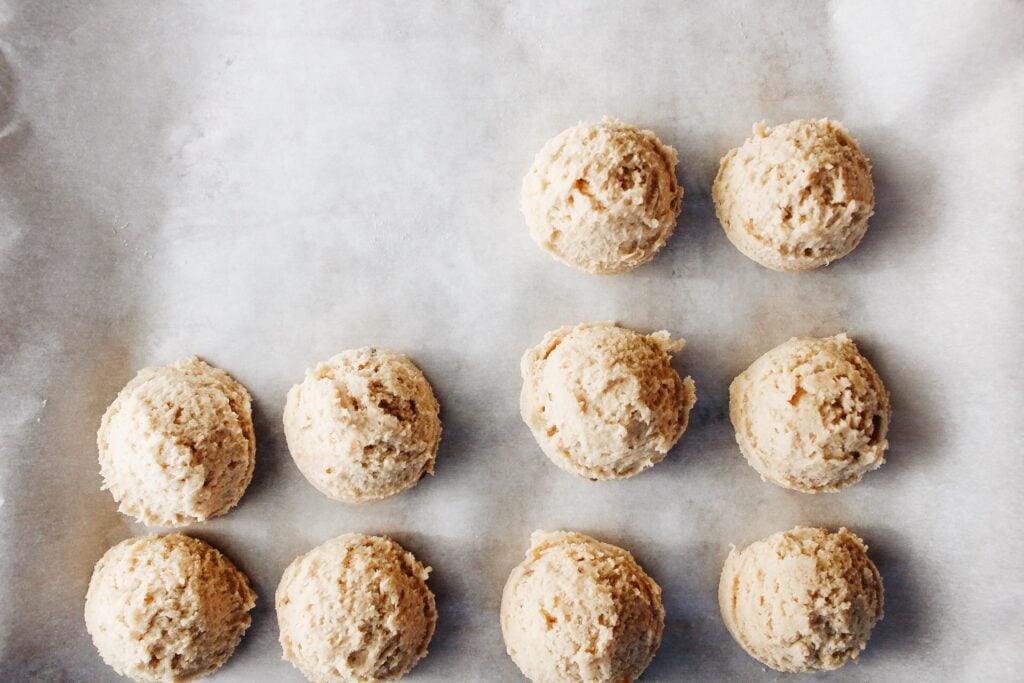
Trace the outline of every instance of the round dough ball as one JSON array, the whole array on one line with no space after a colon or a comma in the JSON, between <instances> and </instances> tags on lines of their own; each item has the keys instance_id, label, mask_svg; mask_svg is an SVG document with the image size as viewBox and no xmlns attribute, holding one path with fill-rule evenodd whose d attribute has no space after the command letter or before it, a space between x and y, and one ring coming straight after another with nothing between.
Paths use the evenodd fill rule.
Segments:
<instances>
[{"instance_id":1,"label":"round dough ball","mask_svg":"<svg viewBox=\"0 0 1024 683\"><path fill-rule=\"evenodd\" d=\"M690 410L697 399L693 379L682 379L670 364L671 353L678 352L685 346L682 340L673 341L665 330L646 336L609 321L564 327L547 334L541 344L527 351L521 361L522 378L521 415L546 455L561 468L594 481L630 477L661 461L686 430Z\"/></svg>"},{"instance_id":2,"label":"round dough ball","mask_svg":"<svg viewBox=\"0 0 1024 683\"><path fill-rule=\"evenodd\" d=\"M296 667L311 681L322 683L340 681L365 683L400 679L425 655L435 628L437 616L434 597L425 583L430 571L397 543L386 537L347 534L326 542L294 560L284 572L276 593L276 607L284 658Z\"/></svg>"},{"instance_id":3,"label":"round dough ball","mask_svg":"<svg viewBox=\"0 0 1024 683\"><path fill-rule=\"evenodd\" d=\"M650 261L666 242L675 227L683 192L676 179L675 170L678 159L675 149L661 143L652 131L639 129L607 116L598 124L579 124L550 139L537 155L522 185L522 208L533 240L559 261L582 271L598 274L622 273Z\"/></svg>"},{"instance_id":4,"label":"round dough ball","mask_svg":"<svg viewBox=\"0 0 1024 683\"><path fill-rule=\"evenodd\" d=\"M730 414L740 449L749 463L764 479L783 487L808 493L832 492L858 482L864 474L881 466L888 444L886 437L891 413L888 393L874 368L844 333L830 338L793 338L763 355L733 381L730 387Z\"/></svg>"},{"instance_id":5,"label":"round dough ball","mask_svg":"<svg viewBox=\"0 0 1024 683\"><path fill-rule=\"evenodd\" d=\"M501 626L508 653L525 676L532 681L603 682L631 681L639 677L652 660L661 642L665 617L660 588L643 570L628 551L579 533L535 531L531 537L531 546L524 561L513 570L504 588L501 606Z\"/></svg>"},{"instance_id":6,"label":"round dough ball","mask_svg":"<svg viewBox=\"0 0 1024 683\"><path fill-rule=\"evenodd\" d=\"M255 462L255 440L251 414L251 397L244 387L223 371L192 356L167 366L144 368L123 388L102 418L97 438L103 488L110 490L121 511L148 525L183 526L222 514L236 505L252 479Z\"/></svg>"},{"instance_id":7,"label":"round dough ball","mask_svg":"<svg viewBox=\"0 0 1024 683\"><path fill-rule=\"evenodd\" d=\"M307 372L304 380L289 391L284 414L284 428L289 449L300 471L320 491L333 499L349 503L363 503L384 499L411 488L426 474L432 474L441 435L440 408L429 383L421 371L405 356L376 348L367 347L340 353Z\"/></svg>"},{"instance_id":8,"label":"round dough ball","mask_svg":"<svg viewBox=\"0 0 1024 683\"><path fill-rule=\"evenodd\" d=\"M873 627L883 617L883 584L877 568L867 555L864 542L844 527L834 534L824 529L799 527L789 531L779 532L742 550L731 549L720 578L719 601L722 617L731 635L750 655L765 665L780 672L804 672L833 670L856 658L866 645Z\"/></svg>"},{"instance_id":9,"label":"round dough ball","mask_svg":"<svg viewBox=\"0 0 1024 683\"><path fill-rule=\"evenodd\" d=\"M796 121L768 128L759 123L753 127L753 135L742 146L727 153L722 160L712 193L719 219L730 241L745 255L764 266L777 271L804 271L820 267L845 256L857 246L865 234L875 201L869 160L840 123L826 119Z\"/></svg>"},{"instance_id":10,"label":"round dough ball","mask_svg":"<svg viewBox=\"0 0 1024 683\"><path fill-rule=\"evenodd\" d=\"M152 535L128 539L109 549L94 567L85 602L85 625L104 661L119 674L137 681L159 682L189 680L210 674L229 659L251 622L249 614L257 599L245 575L217 550L200 540L177 533L163 536Z\"/></svg>"}]
</instances>

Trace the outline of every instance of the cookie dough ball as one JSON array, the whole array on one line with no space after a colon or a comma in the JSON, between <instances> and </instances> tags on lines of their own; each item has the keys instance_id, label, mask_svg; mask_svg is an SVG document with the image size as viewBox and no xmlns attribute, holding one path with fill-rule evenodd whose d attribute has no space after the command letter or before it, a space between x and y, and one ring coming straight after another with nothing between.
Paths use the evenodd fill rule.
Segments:
<instances>
[{"instance_id":1,"label":"cookie dough ball","mask_svg":"<svg viewBox=\"0 0 1024 683\"><path fill-rule=\"evenodd\" d=\"M675 227L683 193L675 177L676 151L660 142L653 132L639 129L612 118L606 118L599 124L580 124L565 131L548 141L536 157L522 185L522 208L534 241L559 261L582 271L598 274L622 273L650 261L666 242Z\"/></svg>"},{"instance_id":2,"label":"cookie dough ball","mask_svg":"<svg viewBox=\"0 0 1024 683\"><path fill-rule=\"evenodd\" d=\"M300 471L321 492L334 499L350 503L362 503L384 499L412 487L426 474L432 474L441 434L438 403L424 374L404 355L367 347L343 352L307 372L303 382L293 387L288 394L284 415L284 428L289 449Z\"/></svg>"},{"instance_id":3,"label":"cookie dough ball","mask_svg":"<svg viewBox=\"0 0 1024 683\"><path fill-rule=\"evenodd\" d=\"M536 531L531 537L531 546L524 561L513 570L504 588L501 606L501 626L508 653L527 678L537 682L585 682L590 683L631 681L639 677L652 660L661 642L665 617L660 588L643 570L628 551L578 533Z\"/></svg>"},{"instance_id":4,"label":"cookie dough ball","mask_svg":"<svg viewBox=\"0 0 1024 683\"><path fill-rule=\"evenodd\" d=\"M754 125L753 136L740 147L727 153L722 160L713 191L718 217L729 239L742 253L762 265L777 271L804 271L820 267L845 256L857 246L865 234L875 201L869 160L840 123L827 119L795 121L770 128L760 124Z\"/></svg>"},{"instance_id":5,"label":"cookie dough ball","mask_svg":"<svg viewBox=\"0 0 1024 683\"><path fill-rule=\"evenodd\" d=\"M844 333L830 338L794 338L764 354L734 380L730 387L730 414L740 449L749 463L764 479L783 487L809 493L832 492L858 482L864 474L881 466L888 444L886 437L891 413L888 393L874 368Z\"/></svg>"},{"instance_id":6,"label":"cookie dough ball","mask_svg":"<svg viewBox=\"0 0 1024 683\"><path fill-rule=\"evenodd\" d=\"M103 488L110 490L121 511L147 525L182 526L223 514L236 505L252 479L255 461L255 441L251 413L251 399L245 388L225 372L193 357L166 366L144 368L125 386L103 416L97 437Z\"/></svg>"},{"instance_id":7,"label":"cookie dough ball","mask_svg":"<svg viewBox=\"0 0 1024 683\"><path fill-rule=\"evenodd\" d=\"M178 533L164 536L151 535L129 539L109 549L94 567L85 602L85 625L104 661L119 674L137 681L161 682L190 680L210 674L227 661L250 625L249 612L257 600L245 575L217 550L200 540Z\"/></svg>"},{"instance_id":8,"label":"cookie dough ball","mask_svg":"<svg viewBox=\"0 0 1024 683\"><path fill-rule=\"evenodd\" d=\"M670 364L671 354L684 348L683 340L673 341L665 330L646 336L608 321L565 327L547 334L541 344L527 351L521 361L522 378L521 415L546 455L561 468L594 481L630 477L661 461L686 430L690 410L697 399L692 378L682 379Z\"/></svg>"},{"instance_id":9,"label":"cookie dough ball","mask_svg":"<svg viewBox=\"0 0 1024 683\"><path fill-rule=\"evenodd\" d=\"M386 537L347 534L326 542L294 560L285 571L276 593L276 607L284 656L310 680L319 683L340 681L365 683L400 679L424 656L435 629L437 616L434 597L425 582L430 571L397 543Z\"/></svg>"},{"instance_id":10,"label":"cookie dough ball","mask_svg":"<svg viewBox=\"0 0 1024 683\"><path fill-rule=\"evenodd\" d=\"M731 635L753 657L770 668L783 672L805 672L833 670L856 658L866 645L873 627L883 617L883 585L878 570L868 556L863 541L844 527L834 534L824 529L798 527L790 531L777 533L742 550L733 549L726 560L719 586L719 600L722 617Z\"/></svg>"}]
</instances>

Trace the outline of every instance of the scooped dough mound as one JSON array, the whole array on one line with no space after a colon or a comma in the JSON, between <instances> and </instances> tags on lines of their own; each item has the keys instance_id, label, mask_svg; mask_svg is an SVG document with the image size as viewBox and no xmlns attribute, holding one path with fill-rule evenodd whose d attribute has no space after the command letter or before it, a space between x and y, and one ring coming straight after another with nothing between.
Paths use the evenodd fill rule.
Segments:
<instances>
[{"instance_id":1,"label":"scooped dough mound","mask_svg":"<svg viewBox=\"0 0 1024 683\"><path fill-rule=\"evenodd\" d=\"M683 193L675 177L676 151L660 142L653 132L639 129L612 118L606 118L599 124L579 124L550 139L537 155L522 185L522 206L533 240L559 261L583 271L599 274L622 273L650 261L666 242L675 227Z\"/></svg>"},{"instance_id":2,"label":"scooped dough mound","mask_svg":"<svg viewBox=\"0 0 1024 683\"><path fill-rule=\"evenodd\" d=\"M97 437L103 488L110 490L121 511L148 525L183 526L225 513L237 504L252 478L255 461L255 441L251 413L251 399L245 388L225 372L193 357L165 366L144 368L125 386L103 416Z\"/></svg>"},{"instance_id":3,"label":"scooped dough mound","mask_svg":"<svg viewBox=\"0 0 1024 683\"><path fill-rule=\"evenodd\" d=\"M413 486L426 474L432 474L441 434L440 408L429 383L420 370L404 355L367 347L343 352L307 372L303 382L293 387L288 394L284 415L284 428L289 449L299 469L316 488L331 498L350 503L377 501L397 494Z\"/></svg>"},{"instance_id":4,"label":"scooped dough mound","mask_svg":"<svg viewBox=\"0 0 1024 683\"><path fill-rule=\"evenodd\" d=\"M682 340L673 341L665 330L646 336L607 321L564 327L547 334L541 344L527 351L522 359L521 415L546 455L561 468L592 480L628 478L661 461L685 431L696 394L692 378L682 379L670 364L671 353L678 352L685 346Z\"/></svg>"},{"instance_id":5,"label":"scooped dough mound","mask_svg":"<svg viewBox=\"0 0 1024 683\"><path fill-rule=\"evenodd\" d=\"M95 566L84 605L86 627L104 661L119 674L137 681L165 682L190 680L210 674L226 662L250 625L249 612L257 600L245 575L217 550L200 540L177 533L164 536L151 535L129 539L109 549Z\"/></svg>"},{"instance_id":6,"label":"scooped dough mound","mask_svg":"<svg viewBox=\"0 0 1024 683\"><path fill-rule=\"evenodd\" d=\"M883 585L878 570L868 556L863 541L844 527L834 534L824 529L797 527L790 531L779 532L742 550L733 549L726 560L719 586L719 603L724 622L733 637L749 654L768 667L783 672L801 672L833 670L856 658L866 645L873 627L883 617Z\"/></svg>"},{"instance_id":7,"label":"scooped dough mound","mask_svg":"<svg viewBox=\"0 0 1024 683\"><path fill-rule=\"evenodd\" d=\"M429 570L390 538L348 533L327 542L294 560L284 572L276 593L276 607L284 656L310 680L318 683L387 681L402 678L425 655L434 631L437 617L434 597L426 584Z\"/></svg>"},{"instance_id":8,"label":"scooped dough mound","mask_svg":"<svg viewBox=\"0 0 1024 683\"><path fill-rule=\"evenodd\" d=\"M888 393L874 368L844 333L830 338L793 338L763 355L733 381L730 387L730 414L740 449L751 466L766 480L787 488L810 493L835 491L858 482L864 474L881 466L888 443L886 437L891 413Z\"/></svg>"},{"instance_id":9,"label":"scooped dough mound","mask_svg":"<svg viewBox=\"0 0 1024 683\"><path fill-rule=\"evenodd\" d=\"M513 570L504 588L501 606L501 625L508 653L526 677L534 682L608 682L632 681L641 675L653 658L661 642L665 617L660 588L643 570L628 551L579 533L535 531L531 538L531 546L524 561Z\"/></svg>"},{"instance_id":10,"label":"scooped dough mound","mask_svg":"<svg viewBox=\"0 0 1024 683\"><path fill-rule=\"evenodd\" d=\"M840 123L827 119L795 121L770 128L756 123L752 136L742 146L727 153L722 160L713 191L718 217L730 241L744 254L760 264L777 271L802 271L817 268L845 256L857 246L863 237L874 209L874 193L869 160Z\"/></svg>"}]
</instances>

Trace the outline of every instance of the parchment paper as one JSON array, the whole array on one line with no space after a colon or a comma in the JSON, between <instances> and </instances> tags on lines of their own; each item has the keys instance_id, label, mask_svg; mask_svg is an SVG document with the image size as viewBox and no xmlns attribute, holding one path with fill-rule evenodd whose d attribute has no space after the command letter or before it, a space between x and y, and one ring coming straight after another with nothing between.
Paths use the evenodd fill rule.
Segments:
<instances>
[{"instance_id":1,"label":"parchment paper","mask_svg":"<svg viewBox=\"0 0 1024 683\"><path fill-rule=\"evenodd\" d=\"M1022 649L1022 334L1024 9L1014 2L489 3L125 2L4 2L0 14L0 681L112 681L85 631L81 610L92 565L111 544L147 530L123 517L100 486L94 437L103 409L139 368L196 353L242 380L254 396L257 441L256 477L236 511L188 531L217 545L249 574L260 597L251 629L217 681L299 681L278 648L272 591L289 560L330 537L352 531L392 534L430 566L441 619L430 652L409 680L519 681L502 641L497 614L502 584L536 528L581 530L629 548L663 587L668 619L663 645L645 678L651 680L775 680L729 638L716 609L716 581L728 548L798 524L847 525L866 539L886 581L886 612L859 664L814 680L1008 680L1024 676ZM690 341L678 365L696 379L699 396L691 426L667 461L629 481L595 484L574 478L547 462L518 415L519 357L550 328L608 318L645 331L665 329ZM889 385L895 409L888 464L842 494L807 496L763 483L737 452L727 415L727 385L754 357L791 336L845 332L853 336ZM608 114L653 129L680 152L685 197L679 230L655 261L629 275L603 278L577 273L553 261L530 241L518 206L519 182L544 140L567 126ZM823 270L797 275L769 272L735 251L716 222L709 192L722 153L746 139L753 124L827 115L844 121L873 161L879 205L866 238L853 255ZM360 508L331 502L304 480L288 456L280 421L286 390L313 364L343 349L370 344L407 353L426 371L443 405L444 434L435 476L393 500Z\"/></svg>"}]
</instances>

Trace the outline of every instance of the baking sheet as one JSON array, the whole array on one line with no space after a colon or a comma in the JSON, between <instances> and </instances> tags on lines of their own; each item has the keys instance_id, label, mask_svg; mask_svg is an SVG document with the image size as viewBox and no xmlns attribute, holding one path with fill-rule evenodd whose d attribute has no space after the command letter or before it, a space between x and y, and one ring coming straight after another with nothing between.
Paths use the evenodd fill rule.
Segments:
<instances>
[{"instance_id":1,"label":"baking sheet","mask_svg":"<svg viewBox=\"0 0 1024 683\"><path fill-rule=\"evenodd\" d=\"M504 650L497 615L501 586L536 528L581 530L630 548L663 588L668 618L664 642L645 680L773 680L728 637L716 610L717 577L730 543L743 544L796 524L847 525L866 538L886 581L886 614L861 661L821 680L1007 680L1022 675L1022 535L1022 284L1024 9L1014 2L489 3L125 2L0 4L0 680L95 681L115 679L92 648L80 614L92 565L111 544L146 530L120 515L100 483L93 436L104 408L138 368L196 354L229 371L253 392L257 433L256 478L236 511L188 531L217 545L247 572L260 596L251 629L216 681L301 681L280 655L272 600L281 571L296 554L345 531L389 533L430 565L441 618L430 651L409 680L519 680ZM690 428L665 462L630 481L593 484L565 474L546 461L517 414L519 356L550 328L608 318L645 331L665 329L690 341L677 364L696 379L699 397ZM760 353L793 335L826 335L846 330L856 339L891 388L895 412L888 465L843 493L811 497L763 484L738 454L726 415L728 382ZM520 179L545 139L571 124L609 114L652 129L680 151L684 198L680 229L654 262L626 276L596 278L560 266L532 244L517 206ZM746 138L752 124L828 115L845 121L873 161L879 202L866 239L854 254L824 270L794 276L766 271L736 252L717 225L709 193L720 155ZM306 483L287 454L280 421L286 390L317 360L365 343L407 352L428 374L443 406L444 433L435 476L395 499L362 508L333 503Z\"/></svg>"}]
</instances>

